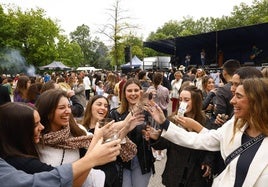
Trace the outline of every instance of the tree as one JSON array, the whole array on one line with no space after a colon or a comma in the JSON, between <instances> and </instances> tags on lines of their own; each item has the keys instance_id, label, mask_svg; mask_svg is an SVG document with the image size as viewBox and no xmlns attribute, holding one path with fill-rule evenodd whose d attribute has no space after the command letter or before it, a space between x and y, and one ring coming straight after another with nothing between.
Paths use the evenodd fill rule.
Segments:
<instances>
[{"instance_id":1,"label":"tree","mask_svg":"<svg viewBox=\"0 0 268 187\"><path fill-rule=\"evenodd\" d=\"M130 52L132 57L135 56L139 57L137 58L142 58L144 57L143 50L143 43L142 38L138 37L131 33L130 34L125 36L122 42L125 49L127 46L131 46ZM127 63L126 61L125 63Z\"/></svg>"},{"instance_id":2,"label":"tree","mask_svg":"<svg viewBox=\"0 0 268 187\"><path fill-rule=\"evenodd\" d=\"M82 62L84 62L83 54L81 48L78 43L74 42L69 42L68 38L64 36L60 36L57 45L57 49L58 55L55 60L60 61L65 63L65 65L72 67L76 67L80 66Z\"/></svg>"},{"instance_id":3,"label":"tree","mask_svg":"<svg viewBox=\"0 0 268 187\"><path fill-rule=\"evenodd\" d=\"M8 46L12 46L15 45L16 41L13 39L16 32L16 31L12 26L12 21L11 17L5 14L2 6L0 4L0 48L4 48Z\"/></svg>"},{"instance_id":4,"label":"tree","mask_svg":"<svg viewBox=\"0 0 268 187\"><path fill-rule=\"evenodd\" d=\"M75 31L70 33L70 35L72 42L74 42L78 43L82 50L84 59L83 65L90 64L93 62L93 53L94 43L92 43L90 35L90 28L86 25L83 24L83 25L77 27Z\"/></svg>"},{"instance_id":5,"label":"tree","mask_svg":"<svg viewBox=\"0 0 268 187\"><path fill-rule=\"evenodd\" d=\"M109 65L109 58L107 58L108 54L108 49L103 42L100 42L98 38L93 39L92 41L90 34L90 28L86 25L82 25L77 27L75 31L70 33L70 38L71 36L72 42L78 43L81 48L83 53L84 61L82 65L90 65L96 67L103 67L107 68L110 66L106 64L108 63Z\"/></svg>"},{"instance_id":6,"label":"tree","mask_svg":"<svg viewBox=\"0 0 268 187\"><path fill-rule=\"evenodd\" d=\"M55 57L57 53L55 46L55 40L59 35L59 26L50 19L45 17L45 13L43 9L39 9L35 10L31 9L24 12L19 8L15 7L8 7L6 16L5 13L0 21L6 22L0 26L0 32L4 31L7 33L1 33L2 38L1 41L1 46L6 47L5 51L11 50L12 51L17 50L22 56L25 60L28 65L32 65L37 66L44 65L51 62Z\"/></svg>"},{"instance_id":7,"label":"tree","mask_svg":"<svg viewBox=\"0 0 268 187\"><path fill-rule=\"evenodd\" d=\"M45 11L42 9L37 8L37 10L30 9L23 12L19 7L7 7L7 14L4 13L1 5L0 8L0 46L2 50L0 52L0 66L5 69L11 69L15 70L14 73L18 73L22 71L22 68L14 68L20 66L26 67L32 65L36 67L48 64L55 60L61 61L66 65L73 67L77 67L84 61L83 54L79 45L75 42L70 42L66 36L60 34L61 30L57 23L49 18L46 18Z\"/></svg>"},{"instance_id":8,"label":"tree","mask_svg":"<svg viewBox=\"0 0 268 187\"><path fill-rule=\"evenodd\" d=\"M95 38L93 42L94 42L95 49L94 52L94 57L93 55L94 63L93 61L92 66L97 67L95 68L106 69L111 69L109 53L109 50L107 46L97 38Z\"/></svg>"},{"instance_id":9,"label":"tree","mask_svg":"<svg viewBox=\"0 0 268 187\"><path fill-rule=\"evenodd\" d=\"M113 43L112 49L111 50L111 54L112 60L111 64L117 69L117 65L118 66L124 63L124 51L125 45L121 43L123 39L127 32L128 32L132 29L137 28L137 26L129 24L128 22L130 18L124 15L127 11L121 8L120 3L122 2L119 0L115 0L115 2L111 9L107 10L109 11L109 17L111 21L111 23L106 24L103 28L98 31L103 34L109 38Z\"/></svg>"},{"instance_id":10,"label":"tree","mask_svg":"<svg viewBox=\"0 0 268 187\"><path fill-rule=\"evenodd\" d=\"M26 58L27 63L31 64L35 66L44 65L53 61L56 56L57 52L56 51L55 40L59 35L60 30L58 25L54 23L51 19L45 18L44 9L39 9L35 10L31 9L30 11L23 12L19 9L14 11L10 11L9 14L15 20L13 26L16 31L15 38L17 40L19 45L13 47L19 48L22 55Z\"/></svg>"}]
</instances>

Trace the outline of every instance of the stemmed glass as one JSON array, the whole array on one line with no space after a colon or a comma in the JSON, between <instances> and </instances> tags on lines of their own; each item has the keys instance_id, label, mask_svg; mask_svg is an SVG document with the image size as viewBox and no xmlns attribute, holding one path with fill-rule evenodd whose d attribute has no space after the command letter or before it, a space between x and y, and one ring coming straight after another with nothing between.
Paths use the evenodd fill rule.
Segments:
<instances>
[{"instance_id":1,"label":"stemmed glass","mask_svg":"<svg viewBox=\"0 0 268 187\"><path fill-rule=\"evenodd\" d=\"M118 136L118 131L115 129L113 129L112 132L109 132L108 135L105 135L104 142L105 143L118 139L119 135ZM106 125L112 121L114 120L111 118L103 118L105 119L99 120L99 127L102 127Z\"/></svg>"}]
</instances>

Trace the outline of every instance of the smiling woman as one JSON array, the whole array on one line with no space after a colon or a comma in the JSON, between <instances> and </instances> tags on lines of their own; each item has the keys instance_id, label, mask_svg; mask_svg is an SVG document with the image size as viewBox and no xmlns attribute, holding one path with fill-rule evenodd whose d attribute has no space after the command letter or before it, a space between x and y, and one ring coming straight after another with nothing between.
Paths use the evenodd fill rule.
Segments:
<instances>
[{"instance_id":1,"label":"smiling woman","mask_svg":"<svg viewBox=\"0 0 268 187\"><path fill-rule=\"evenodd\" d=\"M35 148L35 143L39 142L40 137L40 133L44 128L40 122L40 118L38 112L33 108L23 103L14 103L10 102L0 107L0 138L1 152L0 154L3 159L11 155L18 156L23 156L21 155L27 156L36 157L39 158L37 152Z\"/></svg>"},{"instance_id":2,"label":"smiling woman","mask_svg":"<svg viewBox=\"0 0 268 187\"><path fill-rule=\"evenodd\" d=\"M38 153L34 145L40 141L40 134L44 127L40 122L40 118L38 112L33 108L24 103L10 102L0 107L0 157L6 160L6 161L17 169L22 170L30 174L36 173L44 171L49 171L55 168L40 162Z\"/></svg>"},{"instance_id":3,"label":"smiling woman","mask_svg":"<svg viewBox=\"0 0 268 187\"><path fill-rule=\"evenodd\" d=\"M44 128L40 122L40 118L37 110L23 103L14 103L10 102L1 106L0 107L0 157L18 170L21 170L29 174L34 174L46 171L54 170L54 167L41 162L36 148L35 143L38 143L40 139L40 133ZM59 171L65 168L63 173L55 180L53 176L49 176L45 179L43 174L43 179L49 181L54 181L54 183L60 185L58 181L69 181L68 185L63 183L63 186L71 186L71 182L75 186L81 186L84 182L88 173L92 167L109 162L114 160L119 153L120 146L118 141L108 143L104 145L99 143L95 146L93 151L89 146L90 152L88 151L83 159L72 164L72 170L65 170L67 165L58 168ZM35 186L34 184L41 186L45 185L38 179L33 179L27 182L27 179L14 182L18 184L11 185L13 180L8 170L6 170L1 167L1 183L3 179L8 178L4 186L24 186ZM85 184L88 186L94 186L90 184ZM96 141L95 136L92 141ZM78 166L82 164L83 165L78 168ZM14 175L15 170L12 172Z\"/></svg>"},{"instance_id":4,"label":"smiling woman","mask_svg":"<svg viewBox=\"0 0 268 187\"><path fill-rule=\"evenodd\" d=\"M109 112L109 103L107 98L103 96L99 95L94 95L96 96L91 97L87 105L83 121L83 125L89 133L94 133L97 127L99 121L99 126L100 124L100 120L106 119L110 119L114 120L111 118L107 118L107 116ZM111 128L115 128L112 131L119 135L122 140L126 140L121 142L121 152L119 156L121 161L126 162L130 161L136 155L137 151L137 146L131 141L123 135L121 134L127 134L127 133L131 128L130 129L126 128L128 129L126 133L122 133L122 130L133 122L129 121L122 121L114 123L112 121L105 126L111 126ZM106 176L105 181L105 187L117 186L121 186L120 183L116 162L112 162L105 165L103 165L99 167L98 168L104 171ZM138 119L142 121L145 119L141 118L136 118L132 116L133 118ZM119 124L123 124L122 129L118 128L116 127L122 126ZM138 121L137 124L141 124ZM104 137L106 136L105 134Z\"/></svg>"},{"instance_id":5,"label":"smiling woman","mask_svg":"<svg viewBox=\"0 0 268 187\"><path fill-rule=\"evenodd\" d=\"M142 122L132 130L128 134L129 139L135 143L138 148L137 155L131 160L127 162L123 162L120 160L118 160L118 164L120 168L120 174L122 181L122 187L128 187L137 186L144 187L148 186L149 180L151 176L154 171L154 160L151 149L149 141L146 140L143 135L142 130L144 130L144 123ZM118 109L112 109L109 115L116 121L120 121L125 119L133 109L134 107L138 105L141 99L142 89L139 80L134 78L130 78L125 82L122 92L121 103ZM148 117L145 113L145 121L148 121Z\"/></svg>"},{"instance_id":6,"label":"smiling woman","mask_svg":"<svg viewBox=\"0 0 268 187\"><path fill-rule=\"evenodd\" d=\"M221 127L216 130L209 130L202 127L200 133L189 132L166 120L163 114L160 110L149 111L154 119L162 125L163 132L162 130L161 136L175 144L190 148L203 150L220 151L226 165L225 169L213 180L213 186L232 186L236 187L245 186L252 186L259 187L266 186L268 179L267 173L268 171L268 153L267 149L268 143L268 112L267 108L268 102L268 79L264 78L250 78L242 81L242 82L237 88L231 102L234 106L234 118L228 121ZM200 126L200 125L186 118L180 117L180 122L187 127L191 126L193 130ZM241 149L243 152L236 151Z\"/></svg>"},{"instance_id":7,"label":"smiling woman","mask_svg":"<svg viewBox=\"0 0 268 187\"><path fill-rule=\"evenodd\" d=\"M76 123L72 115L70 105L66 91L56 89L52 89L42 93L38 99L36 103L37 108L41 118L41 122L45 128L42 134L42 142L38 144L38 150L40 154L40 160L45 163L50 164L55 167L66 163L70 163L75 161L79 159L83 156L87 149L90 145L92 140L92 135L88 136L85 131L80 128ZM92 169L87 177L87 179L83 185L102 186L104 183L105 176L103 172L99 170Z\"/></svg>"}]
</instances>

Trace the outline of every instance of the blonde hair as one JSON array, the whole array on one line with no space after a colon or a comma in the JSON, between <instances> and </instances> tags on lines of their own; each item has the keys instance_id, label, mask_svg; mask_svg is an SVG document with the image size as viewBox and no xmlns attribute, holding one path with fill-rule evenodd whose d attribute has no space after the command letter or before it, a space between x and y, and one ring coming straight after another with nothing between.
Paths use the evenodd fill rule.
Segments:
<instances>
[{"instance_id":1,"label":"blonde hair","mask_svg":"<svg viewBox=\"0 0 268 187\"><path fill-rule=\"evenodd\" d=\"M175 75L173 76L180 75L181 78L183 75L181 72L182 71L177 71L173 74Z\"/></svg>"}]
</instances>

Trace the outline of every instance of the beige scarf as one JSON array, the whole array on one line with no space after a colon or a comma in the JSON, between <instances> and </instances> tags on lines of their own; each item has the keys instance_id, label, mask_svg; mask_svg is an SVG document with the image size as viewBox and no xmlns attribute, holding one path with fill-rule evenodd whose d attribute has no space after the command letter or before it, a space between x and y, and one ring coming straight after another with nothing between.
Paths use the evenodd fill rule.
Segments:
<instances>
[{"instance_id":1,"label":"beige scarf","mask_svg":"<svg viewBox=\"0 0 268 187\"><path fill-rule=\"evenodd\" d=\"M50 146L55 148L64 149L71 149L84 148L88 148L92 139L92 136L86 136L72 137L69 125L65 128L59 131L54 132L50 132L46 134L43 135L42 140L43 141L45 145Z\"/></svg>"}]
</instances>

